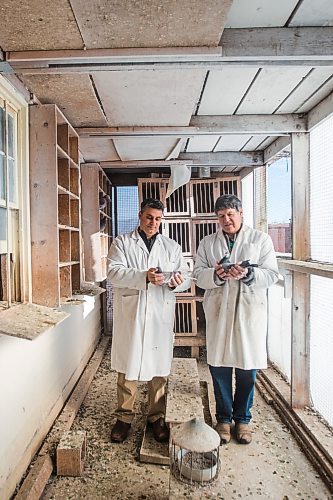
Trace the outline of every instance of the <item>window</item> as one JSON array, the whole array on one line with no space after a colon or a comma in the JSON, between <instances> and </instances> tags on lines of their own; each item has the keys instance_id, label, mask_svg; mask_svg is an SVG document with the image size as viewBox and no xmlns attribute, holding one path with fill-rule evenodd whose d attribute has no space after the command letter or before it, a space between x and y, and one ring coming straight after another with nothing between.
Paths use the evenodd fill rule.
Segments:
<instances>
[{"instance_id":1,"label":"window","mask_svg":"<svg viewBox=\"0 0 333 500\"><path fill-rule=\"evenodd\" d=\"M291 254L292 249L291 228L291 215L292 211L291 202L291 162L289 157L284 157L279 159L270 165L267 170L267 208L268 232L272 239L274 246L276 252L280 254Z\"/></svg>"},{"instance_id":2,"label":"window","mask_svg":"<svg viewBox=\"0 0 333 500\"><path fill-rule=\"evenodd\" d=\"M0 305L5 308L13 303L22 301L22 242L26 237L20 237L22 224L20 188L22 180L19 174L23 157L21 149L24 141L22 133L19 137L19 123L22 123L21 108L26 118L26 111L22 107L19 99L11 95L9 86L1 77L0 84Z\"/></svg>"}]
</instances>

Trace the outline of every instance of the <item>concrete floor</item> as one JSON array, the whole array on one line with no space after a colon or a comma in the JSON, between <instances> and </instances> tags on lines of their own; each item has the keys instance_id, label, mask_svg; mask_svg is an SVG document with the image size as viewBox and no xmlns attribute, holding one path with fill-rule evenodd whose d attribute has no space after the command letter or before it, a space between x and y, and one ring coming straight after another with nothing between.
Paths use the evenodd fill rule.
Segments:
<instances>
[{"instance_id":1,"label":"concrete floor","mask_svg":"<svg viewBox=\"0 0 333 500\"><path fill-rule=\"evenodd\" d=\"M169 498L217 498L231 500L242 498L283 500L302 499L332 499L333 497L312 465L304 455L286 427L282 425L274 410L257 394L253 411L253 441L249 446L239 445L234 439L226 446L220 447L221 469L218 479L208 488L184 487L172 480L172 493L170 497L169 470L167 466L144 464L139 462L138 458L145 421L144 415L146 408L146 391L145 384L140 384L137 405L137 417L132 426L128 440L122 445L112 444L109 439L111 427L114 421L112 414L116 406L116 374L110 371L110 355L108 351L89 390L88 394L73 425L73 429L86 430L87 436L88 452L83 476L74 478L52 476L44 492L43 499L65 500L76 499L94 500L101 499L136 499L165 500ZM199 362L199 373L202 380L211 379L204 361Z\"/></svg>"}]
</instances>

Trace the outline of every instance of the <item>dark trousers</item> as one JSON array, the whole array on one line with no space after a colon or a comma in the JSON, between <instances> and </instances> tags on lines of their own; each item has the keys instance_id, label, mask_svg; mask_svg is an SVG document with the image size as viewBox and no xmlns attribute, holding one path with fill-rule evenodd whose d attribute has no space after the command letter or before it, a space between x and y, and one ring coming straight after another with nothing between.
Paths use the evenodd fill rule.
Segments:
<instances>
[{"instance_id":1,"label":"dark trousers","mask_svg":"<svg viewBox=\"0 0 333 500\"><path fill-rule=\"evenodd\" d=\"M254 391L256 375L256 370L244 370L235 368L235 391L233 395L232 381L233 367L219 367L209 366L213 382L216 405L216 418L218 422L229 423L233 420L238 423L249 423L252 416L250 411L253 404Z\"/></svg>"}]
</instances>

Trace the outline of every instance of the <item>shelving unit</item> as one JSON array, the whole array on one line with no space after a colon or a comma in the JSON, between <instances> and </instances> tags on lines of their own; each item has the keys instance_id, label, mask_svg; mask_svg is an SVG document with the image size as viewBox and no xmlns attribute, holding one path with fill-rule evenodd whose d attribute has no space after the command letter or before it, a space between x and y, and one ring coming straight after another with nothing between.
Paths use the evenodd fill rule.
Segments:
<instances>
[{"instance_id":1,"label":"shelving unit","mask_svg":"<svg viewBox=\"0 0 333 500\"><path fill-rule=\"evenodd\" d=\"M83 226L82 230L84 250L85 280L92 282L100 282L106 279L107 271L107 256L109 247L111 243L112 222L111 217L111 184L107 176L98 163L87 163L81 165L82 199L82 218Z\"/></svg>"},{"instance_id":2,"label":"shelving unit","mask_svg":"<svg viewBox=\"0 0 333 500\"><path fill-rule=\"evenodd\" d=\"M80 172L78 162L78 136L73 128L61 112L54 104L30 106L30 185L32 260L33 302L51 307L57 307L72 296L74 291L80 289L81 279L80 218Z\"/></svg>"},{"instance_id":3,"label":"shelving unit","mask_svg":"<svg viewBox=\"0 0 333 500\"><path fill-rule=\"evenodd\" d=\"M205 179L191 179L189 183L176 190L167 200L166 195L169 180L165 178L138 179L139 195L139 202L148 197L158 198L165 204L164 219L161 226L163 234L175 240L181 245L184 256L192 270L199 243L204 237L217 231L218 226L214 210L215 201L221 194L231 194L240 195L240 177L230 176ZM199 347L205 345L205 321L202 304L204 291L198 288L193 281L189 290L177 294L174 330L175 334L175 346L187 346L191 348L191 355L197 358L199 354Z\"/></svg>"}]
</instances>

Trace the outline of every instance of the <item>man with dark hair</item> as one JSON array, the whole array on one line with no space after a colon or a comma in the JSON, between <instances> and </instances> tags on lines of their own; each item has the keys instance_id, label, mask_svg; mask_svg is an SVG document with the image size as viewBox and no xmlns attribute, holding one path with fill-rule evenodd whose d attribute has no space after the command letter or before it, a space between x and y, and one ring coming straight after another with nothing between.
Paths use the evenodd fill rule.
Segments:
<instances>
[{"instance_id":1,"label":"man with dark hair","mask_svg":"<svg viewBox=\"0 0 333 500\"><path fill-rule=\"evenodd\" d=\"M256 370L267 367L266 337L267 329L267 288L278 280L278 266L272 242L268 234L243 225L243 213L241 200L233 195L223 195L216 200L215 211L220 226L218 232L205 237L200 243L194 268L194 275L197 279L197 285L205 290L204 305L206 320L207 358L213 382L216 405L217 430L224 445L231 440L231 424L234 419L237 441L242 444L249 444L253 438L249 425L253 400ZM233 370L235 370L235 389L234 394L232 388Z\"/></svg>"},{"instance_id":2,"label":"man with dark hair","mask_svg":"<svg viewBox=\"0 0 333 500\"><path fill-rule=\"evenodd\" d=\"M164 207L160 200L147 199L142 202L139 214L139 228L128 234L118 236L111 245L108 260L108 278L114 286L113 317L113 336L111 356L111 367L118 372L117 389L118 406L116 412L117 420L111 432L111 441L120 443L126 439L134 416L134 406L137 389L137 381L148 381L148 420L152 425L154 437L158 441L168 441L169 433L165 423L165 387L170 370L173 353L173 328L176 297L174 293L189 288L189 279L184 279L188 269L179 244L169 238L162 236L159 232Z\"/></svg>"}]
</instances>

